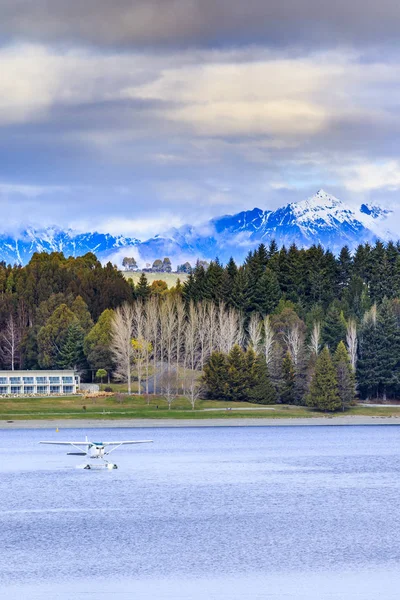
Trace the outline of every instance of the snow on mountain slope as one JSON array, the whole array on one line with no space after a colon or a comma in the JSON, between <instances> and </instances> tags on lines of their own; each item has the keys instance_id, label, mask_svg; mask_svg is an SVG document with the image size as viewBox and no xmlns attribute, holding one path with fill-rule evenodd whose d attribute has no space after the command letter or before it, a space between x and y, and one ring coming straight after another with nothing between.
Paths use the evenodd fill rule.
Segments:
<instances>
[{"instance_id":1,"label":"snow on mountain slope","mask_svg":"<svg viewBox=\"0 0 400 600\"><path fill-rule=\"evenodd\" d=\"M62 252L67 256L78 256L93 251L103 262L109 259L120 265L124 256L134 256L143 263L169 256L175 265L188 260L193 263L199 258L214 259L217 255L224 263L232 256L239 262L243 261L248 252L262 242L268 245L274 238L279 246L295 244L301 247L308 247L314 244L320 244L336 253L346 244L352 250L360 243L368 241L372 243L378 239L397 239L396 234L390 231L389 226L391 211L376 206L362 205L355 209L320 189L314 196L305 200L288 204L273 211L256 208L231 215L226 215L199 225L188 225L173 229L142 242L136 239L97 233L77 233L71 230L64 231L55 227L39 231L29 227L19 238L0 236L0 259L8 263L26 264L34 252Z\"/></svg>"},{"instance_id":2,"label":"snow on mountain slope","mask_svg":"<svg viewBox=\"0 0 400 600\"><path fill-rule=\"evenodd\" d=\"M289 204L274 211L268 210L264 211L258 208L233 215L227 215L210 221L201 227L187 226L167 232L164 236L158 236L139 245L139 254L149 260L164 253L172 258L182 256L189 260L193 260L199 257L209 259L218 256L224 263L232 256L241 262L248 251L262 242L267 244L274 238L279 246L284 245L289 246L294 243L302 247L308 247L314 244L320 244L336 253L346 243L352 250L361 242L373 242L379 238L386 240L397 237L388 230L386 219L391 212L380 208L363 205L358 209L354 209L323 190L319 190L314 196L305 200Z\"/></svg>"},{"instance_id":3,"label":"snow on mountain slope","mask_svg":"<svg viewBox=\"0 0 400 600\"><path fill-rule=\"evenodd\" d=\"M43 230L36 230L30 227L17 238L13 238L9 236L0 236L0 260L10 264L26 264L35 252L63 252L65 256L80 256L92 251L101 260L105 260L121 248L135 247L139 240L122 236L113 236L109 234L101 234L96 232L79 234L71 230L64 231L55 227L51 227Z\"/></svg>"}]
</instances>

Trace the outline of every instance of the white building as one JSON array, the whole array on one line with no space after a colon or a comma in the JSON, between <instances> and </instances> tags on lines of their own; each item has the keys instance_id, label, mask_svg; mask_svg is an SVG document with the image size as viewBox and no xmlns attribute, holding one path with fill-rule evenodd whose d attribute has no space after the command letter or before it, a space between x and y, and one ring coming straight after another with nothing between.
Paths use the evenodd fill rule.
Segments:
<instances>
[{"instance_id":1,"label":"white building","mask_svg":"<svg viewBox=\"0 0 400 600\"><path fill-rule=\"evenodd\" d=\"M80 377L72 370L40 370L36 371L30 370L23 370L13 371L0 371L0 396L5 395L30 395L35 394L40 395L63 394L75 394L79 388L80 384Z\"/></svg>"}]
</instances>

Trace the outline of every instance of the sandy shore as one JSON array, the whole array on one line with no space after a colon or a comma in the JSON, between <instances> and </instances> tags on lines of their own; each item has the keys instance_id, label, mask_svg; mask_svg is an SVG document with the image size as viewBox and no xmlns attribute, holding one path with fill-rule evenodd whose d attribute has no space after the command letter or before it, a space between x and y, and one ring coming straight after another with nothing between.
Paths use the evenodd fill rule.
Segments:
<instances>
[{"instance_id":1,"label":"sandy shore","mask_svg":"<svg viewBox=\"0 0 400 600\"><path fill-rule=\"evenodd\" d=\"M183 420L165 419L133 419L103 420L95 419L27 420L17 420L12 422L0 421L0 429L79 429L102 428L162 428L185 427L236 427L303 426L341 426L394 425L400 426L400 417L337 416L335 417L298 418L236 418L224 419L212 418L200 420L192 419Z\"/></svg>"}]
</instances>

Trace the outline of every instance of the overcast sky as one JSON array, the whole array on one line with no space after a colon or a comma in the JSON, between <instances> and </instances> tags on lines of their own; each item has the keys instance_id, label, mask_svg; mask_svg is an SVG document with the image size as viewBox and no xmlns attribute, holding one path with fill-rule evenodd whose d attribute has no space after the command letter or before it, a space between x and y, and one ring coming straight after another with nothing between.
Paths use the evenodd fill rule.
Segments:
<instances>
[{"instance_id":1,"label":"overcast sky","mask_svg":"<svg viewBox=\"0 0 400 600\"><path fill-rule=\"evenodd\" d=\"M400 4L396 0L175 0L1 0L0 5L0 173L1 231L14 230L32 224L129 234L143 239L168 228L256 206L265 209L308 196L321 187L352 203L367 201L393 205L397 201L400 185L400 54L399 50Z\"/></svg>"}]
</instances>

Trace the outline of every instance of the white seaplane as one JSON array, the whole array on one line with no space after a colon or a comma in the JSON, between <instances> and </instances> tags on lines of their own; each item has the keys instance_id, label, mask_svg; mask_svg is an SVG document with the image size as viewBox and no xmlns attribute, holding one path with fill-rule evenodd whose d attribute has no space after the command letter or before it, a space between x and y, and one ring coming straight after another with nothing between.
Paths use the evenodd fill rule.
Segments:
<instances>
[{"instance_id":1,"label":"white seaplane","mask_svg":"<svg viewBox=\"0 0 400 600\"><path fill-rule=\"evenodd\" d=\"M105 457L110 455L115 450L121 446L146 443L152 443L154 440L124 441L98 442L90 442L86 435L86 440L84 442L58 441L40 441L41 444L72 446L77 452L68 452L67 455L80 456L87 456L89 459L101 461L100 464L94 464L88 463L78 466L78 468L89 469L98 468L115 469L119 468L116 464L108 461Z\"/></svg>"}]
</instances>

